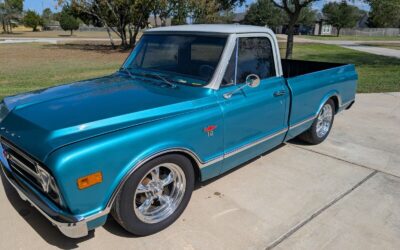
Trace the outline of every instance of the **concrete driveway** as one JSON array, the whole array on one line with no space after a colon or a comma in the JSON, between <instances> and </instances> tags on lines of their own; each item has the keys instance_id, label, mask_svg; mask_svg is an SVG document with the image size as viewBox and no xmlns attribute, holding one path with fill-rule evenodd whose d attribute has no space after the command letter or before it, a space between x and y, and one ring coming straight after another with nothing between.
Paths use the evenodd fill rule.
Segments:
<instances>
[{"instance_id":1,"label":"concrete driveway","mask_svg":"<svg viewBox=\"0 0 400 250\"><path fill-rule=\"evenodd\" d=\"M110 219L104 227L98 229L88 237L76 240L64 237L37 212L19 199L14 191L3 181L4 188L0 188L0 218L1 232L0 249L48 249L56 247L64 248L129 249L313 249L399 249L400 242L400 93L388 93L386 94L359 94L355 105L352 109L337 116L332 133L327 141L317 146L308 146L296 141L288 143L218 179L206 183L195 191L189 206L177 222L167 229L155 235L139 238L129 235Z\"/></svg>"}]
</instances>

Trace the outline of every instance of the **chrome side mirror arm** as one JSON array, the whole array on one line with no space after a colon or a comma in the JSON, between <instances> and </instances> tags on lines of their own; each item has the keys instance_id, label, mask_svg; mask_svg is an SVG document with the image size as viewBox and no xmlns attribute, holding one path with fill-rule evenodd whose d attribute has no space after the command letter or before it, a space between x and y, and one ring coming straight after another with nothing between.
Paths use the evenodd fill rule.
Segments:
<instances>
[{"instance_id":1,"label":"chrome side mirror arm","mask_svg":"<svg viewBox=\"0 0 400 250\"><path fill-rule=\"evenodd\" d=\"M226 93L223 95L225 99L230 99L233 95L234 94L237 92L241 91L241 90L249 85L245 84L240 87L230 92Z\"/></svg>"},{"instance_id":2,"label":"chrome side mirror arm","mask_svg":"<svg viewBox=\"0 0 400 250\"><path fill-rule=\"evenodd\" d=\"M260 78L258 75L254 74L251 74L246 77L246 79L245 84L238 88L230 92L226 93L223 95L225 99L230 99L233 95L239 91L240 91L246 87L256 88L257 87L260 85Z\"/></svg>"}]
</instances>

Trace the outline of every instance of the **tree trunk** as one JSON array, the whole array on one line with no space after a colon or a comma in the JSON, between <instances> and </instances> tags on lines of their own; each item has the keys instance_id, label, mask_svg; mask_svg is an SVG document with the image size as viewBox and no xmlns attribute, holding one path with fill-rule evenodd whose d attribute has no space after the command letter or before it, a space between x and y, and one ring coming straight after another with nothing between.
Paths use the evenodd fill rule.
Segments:
<instances>
[{"instance_id":1,"label":"tree trunk","mask_svg":"<svg viewBox=\"0 0 400 250\"><path fill-rule=\"evenodd\" d=\"M7 19L5 19L5 29L6 27L5 31L8 35L10 33L9 28L9 20Z\"/></svg>"},{"instance_id":2,"label":"tree trunk","mask_svg":"<svg viewBox=\"0 0 400 250\"><path fill-rule=\"evenodd\" d=\"M125 28L123 26L121 29L121 27L117 30L119 30L121 41L122 39L121 44L121 48L125 49L127 47L126 34Z\"/></svg>"},{"instance_id":3,"label":"tree trunk","mask_svg":"<svg viewBox=\"0 0 400 250\"><path fill-rule=\"evenodd\" d=\"M128 25L129 37L129 44L130 48L133 48L134 43L133 40L133 36L131 24Z\"/></svg>"},{"instance_id":4,"label":"tree trunk","mask_svg":"<svg viewBox=\"0 0 400 250\"><path fill-rule=\"evenodd\" d=\"M106 29L109 37L112 48L113 49L115 49L115 44L113 40L112 35L108 26L109 25L106 25Z\"/></svg>"},{"instance_id":5,"label":"tree trunk","mask_svg":"<svg viewBox=\"0 0 400 250\"><path fill-rule=\"evenodd\" d=\"M135 27L134 32L131 43L131 47L134 48L136 44L137 37L139 33L140 30L139 27Z\"/></svg>"},{"instance_id":6,"label":"tree trunk","mask_svg":"<svg viewBox=\"0 0 400 250\"><path fill-rule=\"evenodd\" d=\"M289 21L287 33L287 42L286 55L286 59L290 59L292 58L294 42L294 36L295 26L299 18L301 9L300 9L288 17L291 20Z\"/></svg>"},{"instance_id":7,"label":"tree trunk","mask_svg":"<svg viewBox=\"0 0 400 250\"><path fill-rule=\"evenodd\" d=\"M160 26L158 24L157 16L156 12L153 13L155 26L156 27Z\"/></svg>"},{"instance_id":8,"label":"tree trunk","mask_svg":"<svg viewBox=\"0 0 400 250\"><path fill-rule=\"evenodd\" d=\"M337 37L341 36L340 35L340 32L341 28L337 28Z\"/></svg>"},{"instance_id":9,"label":"tree trunk","mask_svg":"<svg viewBox=\"0 0 400 250\"><path fill-rule=\"evenodd\" d=\"M6 33L5 21L3 18L2 23L3 33Z\"/></svg>"},{"instance_id":10,"label":"tree trunk","mask_svg":"<svg viewBox=\"0 0 400 250\"><path fill-rule=\"evenodd\" d=\"M295 22L290 22L288 27L287 34L287 40L286 55L286 59L290 59L292 58L293 50L294 40L294 36Z\"/></svg>"},{"instance_id":11,"label":"tree trunk","mask_svg":"<svg viewBox=\"0 0 400 250\"><path fill-rule=\"evenodd\" d=\"M13 33L11 20L9 23L10 33Z\"/></svg>"},{"instance_id":12,"label":"tree trunk","mask_svg":"<svg viewBox=\"0 0 400 250\"><path fill-rule=\"evenodd\" d=\"M74 35L73 34L73 30L71 28L70 32L70 36Z\"/></svg>"}]
</instances>

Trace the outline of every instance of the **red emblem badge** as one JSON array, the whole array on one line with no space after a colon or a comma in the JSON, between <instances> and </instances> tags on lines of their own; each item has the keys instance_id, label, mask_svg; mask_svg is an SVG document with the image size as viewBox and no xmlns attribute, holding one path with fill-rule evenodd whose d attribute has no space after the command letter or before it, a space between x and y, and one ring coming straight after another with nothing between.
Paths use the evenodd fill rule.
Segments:
<instances>
[{"instance_id":1,"label":"red emblem badge","mask_svg":"<svg viewBox=\"0 0 400 250\"><path fill-rule=\"evenodd\" d=\"M204 132L208 134L208 136L213 136L214 130L218 127L215 125L211 125L209 126L205 128L204 127Z\"/></svg>"}]
</instances>

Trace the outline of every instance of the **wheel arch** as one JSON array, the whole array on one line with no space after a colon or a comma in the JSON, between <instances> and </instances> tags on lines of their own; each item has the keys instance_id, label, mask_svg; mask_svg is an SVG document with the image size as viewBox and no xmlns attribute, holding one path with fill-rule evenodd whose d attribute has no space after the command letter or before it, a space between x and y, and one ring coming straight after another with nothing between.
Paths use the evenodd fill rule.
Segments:
<instances>
[{"instance_id":1,"label":"wheel arch","mask_svg":"<svg viewBox=\"0 0 400 250\"><path fill-rule=\"evenodd\" d=\"M317 111L315 115L316 116L318 115L324 105L328 100L332 100L334 102L335 108L335 114L337 113L340 107L342 102L340 94L336 91L332 91L334 92L330 92L323 97L320 103Z\"/></svg>"},{"instance_id":2,"label":"wheel arch","mask_svg":"<svg viewBox=\"0 0 400 250\"><path fill-rule=\"evenodd\" d=\"M187 158L192 164L194 170L195 176L195 180L196 182L201 180L201 173L200 168L204 164L196 154L190 150L185 148L170 148L172 149L167 149L153 154L141 160L135 164L130 169L124 176L120 181L118 185L113 192L107 204L107 209L110 210L113 206L118 194L126 182L133 173L142 166L148 162L162 156L168 155L175 154L181 155Z\"/></svg>"},{"instance_id":3,"label":"wheel arch","mask_svg":"<svg viewBox=\"0 0 400 250\"><path fill-rule=\"evenodd\" d=\"M332 100L334 102L335 114L338 112L340 106L339 102L339 98L338 95L334 95L332 96L331 96L329 100Z\"/></svg>"}]
</instances>

